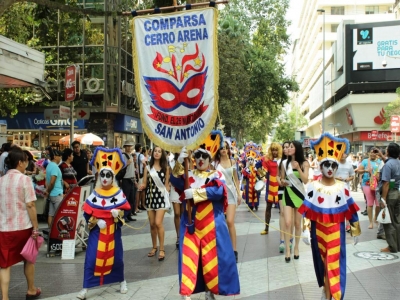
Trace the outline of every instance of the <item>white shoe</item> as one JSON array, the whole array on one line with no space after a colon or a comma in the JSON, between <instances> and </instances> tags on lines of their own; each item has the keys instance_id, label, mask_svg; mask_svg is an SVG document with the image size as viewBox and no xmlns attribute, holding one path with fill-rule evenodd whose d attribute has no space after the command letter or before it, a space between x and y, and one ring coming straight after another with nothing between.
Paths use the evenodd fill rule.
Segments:
<instances>
[{"instance_id":1,"label":"white shoe","mask_svg":"<svg viewBox=\"0 0 400 300\"><path fill-rule=\"evenodd\" d=\"M205 300L216 300L216 298L215 298L213 293L210 292L212 291L206 291L205 296Z\"/></svg>"},{"instance_id":2,"label":"white shoe","mask_svg":"<svg viewBox=\"0 0 400 300\"><path fill-rule=\"evenodd\" d=\"M303 239L302 238L303 242L307 245L310 245L311 243L311 239L309 230L305 229L307 230L304 230L302 235Z\"/></svg>"},{"instance_id":3,"label":"white shoe","mask_svg":"<svg viewBox=\"0 0 400 300\"><path fill-rule=\"evenodd\" d=\"M126 294L128 291L127 284L125 280L124 281L120 283L120 293L122 294Z\"/></svg>"},{"instance_id":4,"label":"white shoe","mask_svg":"<svg viewBox=\"0 0 400 300\"><path fill-rule=\"evenodd\" d=\"M188 296L181 296L181 300L190 300L192 299Z\"/></svg>"},{"instance_id":5,"label":"white shoe","mask_svg":"<svg viewBox=\"0 0 400 300\"><path fill-rule=\"evenodd\" d=\"M75 297L82 300L86 299L87 291L87 289L83 289L78 293L79 294Z\"/></svg>"}]
</instances>

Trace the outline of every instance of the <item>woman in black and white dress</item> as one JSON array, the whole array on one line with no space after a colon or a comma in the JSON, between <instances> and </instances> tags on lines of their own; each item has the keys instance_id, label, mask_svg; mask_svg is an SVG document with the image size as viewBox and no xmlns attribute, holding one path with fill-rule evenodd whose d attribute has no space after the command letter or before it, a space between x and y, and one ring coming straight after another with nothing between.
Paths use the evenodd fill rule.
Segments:
<instances>
[{"instance_id":1,"label":"woman in black and white dress","mask_svg":"<svg viewBox=\"0 0 400 300\"><path fill-rule=\"evenodd\" d=\"M156 255L157 249L157 236L158 238L160 247L160 251L158 259L160 261L164 260L165 255L164 246L164 239L165 233L163 223L165 211L170 208L169 197L168 198L169 190L169 169L166 154L164 150L157 146L153 150L149 165L144 170L143 184L141 188L145 190L145 203L149 219L153 249L148 253L148 257L152 257Z\"/></svg>"}]
</instances>

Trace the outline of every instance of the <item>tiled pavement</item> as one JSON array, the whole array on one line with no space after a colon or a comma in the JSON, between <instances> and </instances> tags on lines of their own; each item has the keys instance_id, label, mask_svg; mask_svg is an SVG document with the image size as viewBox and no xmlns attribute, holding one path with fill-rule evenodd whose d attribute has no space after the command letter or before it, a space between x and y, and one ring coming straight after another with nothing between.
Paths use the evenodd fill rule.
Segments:
<instances>
[{"instance_id":1,"label":"tiled pavement","mask_svg":"<svg viewBox=\"0 0 400 300\"><path fill-rule=\"evenodd\" d=\"M271 228L268 235L262 237L259 233L263 228L263 224L242 205L237 209L236 224L238 240L239 261L238 266L240 276L241 294L229 297L217 296L216 299L247 299L251 300L278 299L320 299L321 289L318 288L314 272L310 247L301 242L300 247L300 259L286 264L283 255L278 253L279 232ZM119 285L90 289L88 293L88 299L132 299L136 300L181 299L178 293L177 252L175 248L175 234L172 216L167 214L164 222L166 231L166 259L160 263L156 257L148 258L147 253L151 248L151 243L148 224L141 231L123 227L125 274L129 290L124 296L119 293ZM347 251L347 286L345 299L371 299L384 300L399 299L400 285L400 261L397 256L392 260L385 260L383 256L378 260L355 257L354 252L366 251L377 252L387 244L384 240L376 240L376 230L367 230L368 218L360 214L362 233L359 244L352 246L352 238L348 236ZM63 260L59 257L46 258L43 246L36 267L36 285L41 287L43 292L41 299L74 299L82 287L84 252L77 252L74 260ZM10 288L10 299L24 299L26 284L21 264L13 267ZM137 215L138 221L129 223L137 228L145 223L146 214L142 213ZM362 194L358 192L352 194L362 210L365 208ZM278 209L273 209L271 226L278 227ZM263 220L265 205L265 201L261 201L260 210L255 214ZM192 296L192 299L204 299L204 293Z\"/></svg>"}]
</instances>

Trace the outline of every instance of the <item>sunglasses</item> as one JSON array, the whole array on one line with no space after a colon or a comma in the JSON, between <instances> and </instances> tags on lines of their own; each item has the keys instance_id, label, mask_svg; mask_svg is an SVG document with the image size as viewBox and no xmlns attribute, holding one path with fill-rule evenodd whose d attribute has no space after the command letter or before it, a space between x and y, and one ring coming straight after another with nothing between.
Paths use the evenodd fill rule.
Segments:
<instances>
[{"instance_id":1,"label":"sunglasses","mask_svg":"<svg viewBox=\"0 0 400 300\"><path fill-rule=\"evenodd\" d=\"M104 173L105 172L100 172L100 174L101 178L105 178L103 177L110 179L108 178L112 178L112 174L110 172Z\"/></svg>"},{"instance_id":2,"label":"sunglasses","mask_svg":"<svg viewBox=\"0 0 400 300\"><path fill-rule=\"evenodd\" d=\"M227 150L227 147L222 147L218 150Z\"/></svg>"},{"instance_id":3,"label":"sunglasses","mask_svg":"<svg viewBox=\"0 0 400 300\"><path fill-rule=\"evenodd\" d=\"M322 164L325 168L330 168L331 166L333 170L334 169L338 168L338 163L334 162L331 162L327 161Z\"/></svg>"},{"instance_id":4,"label":"sunglasses","mask_svg":"<svg viewBox=\"0 0 400 300\"><path fill-rule=\"evenodd\" d=\"M204 160L210 157L209 156L207 153L205 153L198 152L193 156L197 159L203 158Z\"/></svg>"}]
</instances>

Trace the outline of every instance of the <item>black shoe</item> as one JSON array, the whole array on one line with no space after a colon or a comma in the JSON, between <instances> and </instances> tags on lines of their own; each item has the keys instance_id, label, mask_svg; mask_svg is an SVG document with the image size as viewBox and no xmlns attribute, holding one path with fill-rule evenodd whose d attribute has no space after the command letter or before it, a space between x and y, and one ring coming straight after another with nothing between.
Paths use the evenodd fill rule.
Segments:
<instances>
[{"instance_id":1,"label":"black shoe","mask_svg":"<svg viewBox=\"0 0 400 300\"><path fill-rule=\"evenodd\" d=\"M294 255L294 259L298 260L299 259L299 255Z\"/></svg>"},{"instance_id":2,"label":"black shoe","mask_svg":"<svg viewBox=\"0 0 400 300\"><path fill-rule=\"evenodd\" d=\"M234 251L236 262L237 264L238 262L238 252L236 251Z\"/></svg>"},{"instance_id":3,"label":"black shoe","mask_svg":"<svg viewBox=\"0 0 400 300\"><path fill-rule=\"evenodd\" d=\"M258 207L255 207L255 210L258 211Z\"/></svg>"},{"instance_id":4,"label":"black shoe","mask_svg":"<svg viewBox=\"0 0 400 300\"><path fill-rule=\"evenodd\" d=\"M365 210L360 214L364 215L368 215L367 210Z\"/></svg>"},{"instance_id":5,"label":"black shoe","mask_svg":"<svg viewBox=\"0 0 400 300\"><path fill-rule=\"evenodd\" d=\"M124 219L125 223L129 223L130 222L129 218L126 218Z\"/></svg>"},{"instance_id":6,"label":"black shoe","mask_svg":"<svg viewBox=\"0 0 400 300\"><path fill-rule=\"evenodd\" d=\"M386 236L384 235L377 235L377 239L379 239L386 240Z\"/></svg>"},{"instance_id":7,"label":"black shoe","mask_svg":"<svg viewBox=\"0 0 400 300\"><path fill-rule=\"evenodd\" d=\"M134 212L130 215L132 216L136 216L137 214L138 213Z\"/></svg>"},{"instance_id":8,"label":"black shoe","mask_svg":"<svg viewBox=\"0 0 400 300\"><path fill-rule=\"evenodd\" d=\"M127 220L131 221L135 221L137 220L133 218L129 216L128 215Z\"/></svg>"},{"instance_id":9,"label":"black shoe","mask_svg":"<svg viewBox=\"0 0 400 300\"><path fill-rule=\"evenodd\" d=\"M147 209L145 208L140 206L140 207L137 208L140 210L146 211L145 210Z\"/></svg>"},{"instance_id":10,"label":"black shoe","mask_svg":"<svg viewBox=\"0 0 400 300\"><path fill-rule=\"evenodd\" d=\"M287 263L289 263L291 259L290 257L285 257L286 264Z\"/></svg>"}]
</instances>

